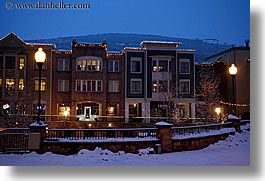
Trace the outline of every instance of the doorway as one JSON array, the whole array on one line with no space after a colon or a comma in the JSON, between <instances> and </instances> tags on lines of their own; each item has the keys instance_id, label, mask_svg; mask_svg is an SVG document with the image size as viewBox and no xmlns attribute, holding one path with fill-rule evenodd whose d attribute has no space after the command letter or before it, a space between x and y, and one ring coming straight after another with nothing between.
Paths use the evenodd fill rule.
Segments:
<instances>
[{"instance_id":1,"label":"doorway","mask_svg":"<svg viewBox=\"0 0 265 181\"><path fill-rule=\"evenodd\" d=\"M91 114L91 107L84 107L84 110L85 120L90 120Z\"/></svg>"}]
</instances>

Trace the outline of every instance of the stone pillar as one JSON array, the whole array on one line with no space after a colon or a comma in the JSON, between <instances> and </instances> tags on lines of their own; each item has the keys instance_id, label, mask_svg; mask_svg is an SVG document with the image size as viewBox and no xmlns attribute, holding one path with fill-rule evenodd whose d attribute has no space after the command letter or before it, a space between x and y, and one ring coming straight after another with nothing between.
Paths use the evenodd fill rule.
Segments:
<instances>
[{"instance_id":1,"label":"stone pillar","mask_svg":"<svg viewBox=\"0 0 265 181\"><path fill-rule=\"evenodd\" d=\"M232 122L233 127L234 127L237 132L241 133L242 129L241 131L240 123L241 119L233 119L229 118L228 117L227 122Z\"/></svg>"},{"instance_id":2,"label":"stone pillar","mask_svg":"<svg viewBox=\"0 0 265 181\"><path fill-rule=\"evenodd\" d=\"M29 125L29 145L29 149L34 151L39 152L41 153L43 149L43 140L47 138L46 130L48 126L48 125L40 121L40 123L35 122Z\"/></svg>"},{"instance_id":3,"label":"stone pillar","mask_svg":"<svg viewBox=\"0 0 265 181\"><path fill-rule=\"evenodd\" d=\"M158 128L156 137L159 139L160 139L161 147L162 154L163 153L172 152L172 147L173 149L172 142L172 129L171 129L173 125L165 122L158 122L157 124L156 122L156 127Z\"/></svg>"}]
</instances>

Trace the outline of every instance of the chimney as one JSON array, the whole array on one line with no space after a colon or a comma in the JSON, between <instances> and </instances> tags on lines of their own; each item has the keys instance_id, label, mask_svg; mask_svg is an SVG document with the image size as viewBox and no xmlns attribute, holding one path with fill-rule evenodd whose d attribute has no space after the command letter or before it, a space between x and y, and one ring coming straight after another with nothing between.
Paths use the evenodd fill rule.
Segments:
<instances>
[{"instance_id":1,"label":"chimney","mask_svg":"<svg viewBox=\"0 0 265 181\"><path fill-rule=\"evenodd\" d=\"M72 46L74 46L78 43L77 42L75 38L73 39L72 40Z\"/></svg>"},{"instance_id":2,"label":"chimney","mask_svg":"<svg viewBox=\"0 0 265 181\"><path fill-rule=\"evenodd\" d=\"M245 42L245 47L248 48L249 48L249 39L246 39Z\"/></svg>"}]
</instances>

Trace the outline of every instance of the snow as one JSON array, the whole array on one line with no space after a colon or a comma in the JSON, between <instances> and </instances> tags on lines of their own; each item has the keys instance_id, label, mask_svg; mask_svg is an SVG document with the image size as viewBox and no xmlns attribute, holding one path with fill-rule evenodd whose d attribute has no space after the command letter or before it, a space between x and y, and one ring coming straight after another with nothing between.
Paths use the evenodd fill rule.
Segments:
<instances>
[{"instance_id":1,"label":"snow","mask_svg":"<svg viewBox=\"0 0 265 181\"><path fill-rule=\"evenodd\" d=\"M250 166L250 125L248 124L241 127L242 133L237 132L233 135L231 135L225 140L220 141L206 148L200 150L158 154L153 154L153 148L140 149L138 154L127 153L120 151L116 153L98 148L92 151L83 149L78 152L78 154L66 156L64 155L58 155L48 152L44 154L38 154L34 152L27 154L0 154L0 165L13 166Z\"/></svg>"},{"instance_id":2,"label":"snow","mask_svg":"<svg viewBox=\"0 0 265 181\"><path fill-rule=\"evenodd\" d=\"M37 122L37 121L32 123L31 122L30 127L47 127L48 125L41 121Z\"/></svg>"},{"instance_id":3,"label":"snow","mask_svg":"<svg viewBox=\"0 0 265 181\"><path fill-rule=\"evenodd\" d=\"M215 135L227 134L235 132L235 128L225 128L218 130L214 130L207 132L196 133L181 135L175 135L171 138L174 139L185 139L192 138L205 137Z\"/></svg>"},{"instance_id":4,"label":"snow","mask_svg":"<svg viewBox=\"0 0 265 181\"><path fill-rule=\"evenodd\" d=\"M158 122L154 125L165 126L172 126L174 125L166 122L160 121L162 122Z\"/></svg>"},{"instance_id":5,"label":"snow","mask_svg":"<svg viewBox=\"0 0 265 181\"><path fill-rule=\"evenodd\" d=\"M229 114L228 117L228 119L241 119L239 118L238 117L231 114Z\"/></svg>"}]
</instances>

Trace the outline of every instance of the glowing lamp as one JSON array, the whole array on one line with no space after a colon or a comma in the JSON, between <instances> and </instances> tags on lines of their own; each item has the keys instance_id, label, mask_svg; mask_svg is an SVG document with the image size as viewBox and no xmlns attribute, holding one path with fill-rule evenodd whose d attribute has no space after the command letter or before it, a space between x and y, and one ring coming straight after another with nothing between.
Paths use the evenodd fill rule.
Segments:
<instances>
[{"instance_id":1,"label":"glowing lamp","mask_svg":"<svg viewBox=\"0 0 265 181\"><path fill-rule=\"evenodd\" d=\"M235 76L237 73L237 66L236 68L235 64L232 64L229 69L229 73L231 76Z\"/></svg>"},{"instance_id":2,"label":"glowing lamp","mask_svg":"<svg viewBox=\"0 0 265 181\"><path fill-rule=\"evenodd\" d=\"M38 50L35 54L35 60L37 64L43 64L45 62L46 56L46 55L42 48L40 48L42 47L38 48Z\"/></svg>"}]
</instances>

